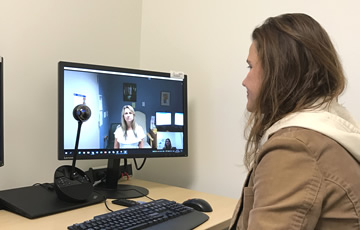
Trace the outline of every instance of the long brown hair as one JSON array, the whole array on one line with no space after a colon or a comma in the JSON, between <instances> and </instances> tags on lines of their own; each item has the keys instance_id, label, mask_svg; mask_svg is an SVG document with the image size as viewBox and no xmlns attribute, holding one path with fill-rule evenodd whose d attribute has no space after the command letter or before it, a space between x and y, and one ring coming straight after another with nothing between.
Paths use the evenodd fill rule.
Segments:
<instances>
[{"instance_id":1,"label":"long brown hair","mask_svg":"<svg viewBox=\"0 0 360 230\"><path fill-rule=\"evenodd\" d=\"M259 149L261 139L267 129L276 122L289 114L306 109L311 109L315 107L314 103L322 99L316 106L320 106L337 98L343 91L345 87L345 78L342 66L339 60L338 55L327 33L318 22L308 15L299 13L295 14L286 14L275 17L268 18L261 26L256 28L252 34L252 38L256 45L259 59L263 68L264 74L259 96L257 99L254 112L250 114L246 129L247 135L246 153L244 159L245 166L249 169L255 158L256 151Z\"/></svg>"}]
</instances>

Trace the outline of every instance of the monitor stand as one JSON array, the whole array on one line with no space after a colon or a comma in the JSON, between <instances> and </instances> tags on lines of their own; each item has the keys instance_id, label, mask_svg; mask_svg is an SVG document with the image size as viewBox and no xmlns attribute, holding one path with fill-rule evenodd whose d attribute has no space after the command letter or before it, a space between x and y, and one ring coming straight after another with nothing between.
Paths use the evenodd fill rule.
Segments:
<instances>
[{"instance_id":1,"label":"monitor stand","mask_svg":"<svg viewBox=\"0 0 360 230\"><path fill-rule=\"evenodd\" d=\"M122 199L137 198L145 196L149 194L148 189L138 186L132 185L118 184L119 176L121 174L120 169L120 159L109 159L107 168L106 177L106 181L99 184L94 187L94 191L98 192L102 194L107 198L116 199ZM126 168L126 159L125 161L124 168Z\"/></svg>"}]
</instances>

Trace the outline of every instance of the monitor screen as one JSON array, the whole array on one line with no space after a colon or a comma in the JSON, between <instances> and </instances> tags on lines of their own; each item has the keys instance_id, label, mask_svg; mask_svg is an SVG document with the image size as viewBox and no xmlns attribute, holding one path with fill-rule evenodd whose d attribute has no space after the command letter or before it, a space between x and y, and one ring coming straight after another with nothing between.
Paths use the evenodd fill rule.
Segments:
<instances>
[{"instance_id":1,"label":"monitor screen","mask_svg":"<svg viewBox=\"0 0 360 230\"><path fill-rule=\"evenodd\" d=\"M3 119L3 75L4 69L3 71L4 65L4 61L2 57L0 55L0 167L4 165L4 138Z\"/></svg>"},{"instance_id":2,"label":"monitor screen","mask_svg":"<svg viewBox=\"0 0 360 230\"><path fill-rule=\"evenodd\" d=\"M119 161L112 161L127 158L183 157L188 156L187 111L187 79L186 75L182 78L172 78L170 73L87 64L66 62L59 62L58 129L58 160L67 160L73 158L75 142L77 131L77 122L72 115L74 107L83 103L91 109L91 117L82 124L77 156L77 160L92 159L110 159L108 165L117 165ZM172 114L183 113L183 126L179 127L172 122ZM171 140L174 144L174 148L164 151L164 142L158 143L167 139ZM158 133L157 126L163 126Z\"/></svg>"}]
</instances>

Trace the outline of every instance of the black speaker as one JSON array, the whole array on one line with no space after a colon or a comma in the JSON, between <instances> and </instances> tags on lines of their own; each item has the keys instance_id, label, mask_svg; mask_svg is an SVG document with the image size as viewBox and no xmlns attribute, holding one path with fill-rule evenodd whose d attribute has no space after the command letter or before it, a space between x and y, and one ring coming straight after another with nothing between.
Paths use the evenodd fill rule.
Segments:
<instances>
[{"instance_id":1,"label":"black speaker","mask_svg":"<svg viewBox=\"0 0 360 230\"><path fill-rule=\"evenodd\" d=\"M86 174L81 170L76 167L71 180L72 166L61 166L55 171L54 180L54 187L59 199L67 201L75 202L86 201L93 192L93 184Z\"/></svg>"}]
</instances>

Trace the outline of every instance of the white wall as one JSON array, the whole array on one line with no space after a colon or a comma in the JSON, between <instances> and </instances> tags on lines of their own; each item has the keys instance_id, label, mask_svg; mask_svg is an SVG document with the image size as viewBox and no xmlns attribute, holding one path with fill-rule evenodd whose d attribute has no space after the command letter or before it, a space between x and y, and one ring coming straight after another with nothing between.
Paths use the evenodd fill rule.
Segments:
<instances>
[{"instance_id":1,"label":"white wall","mask_svg":"<svg viewBox=\"0 0 360 230\"><path fill-rule=\"evenodd\" d=\"M57 161L57 62L62 60L130 67L139 67L161 71L178 70L189 74L190 152L189 158L165 159L149 159L142 170L136 173L136 177L173 184L202 191L238 198L246 172L242 164L244 141L243 134L246 94L241 83L247 72L246 60L250 43L250 35L254 27L262 22L265 18L287 12L306 12L313 16L326 28L333 39L343 61L349 83L347 92L341 99L360 121L360 112L356 104L358 94L356 90L359 85L357 55L360 51L360 46L357 40L360 34L360 18L358 11L360 4L357 0L346 1L324 0L313 1L261 0L246 1L236 0L109 0L105 1L87 0L35 0L31 1L1 0L0 15L0 55L5 58L5 166L0 168L0 189L29 185L38 182L51 182L53 173L57 166L66 163ZM105 162L79 161L77 165L83 169Z\"/></svg>"},{"instance_id":2,"label":"white wall","mask_svg":"<svg viewBox=\"0 0 360 230\"><path fill-rule=\"evenodd\" d=\"M357 0L350 1L320 0L316 1L258 0L249 1L229 0L153 0L143 2L141 49L140 67L167 71L172 70L182 71L188 74L189 102L189 119L190 129L189 144L190 156L185 159L149 159L143 170L136 173L137 177L149 179L231 197L239 197L246 171L242 165L242 161L245 142L242 131L244 127L244 114L246 102L246 93L241 83L247 72L246 60L251 42L250 36L253 29L268 17L288 12L302 12L310 14L323 25L332 38L344 63L344 67L348 78L348 88L341 100L353 113L356 119L360 120L360 111L357 106L358 96L357 88L360 84L358 69L360 46L358 40L360 33L360 16L358 12L360 4Z\"/></svg>"},{"instance_id":3,"label":"white wall","mask_svg":"<svg viewBox=\"0 0 360 230\"><path fill-rule=\"evenodd\" d=\"M6 189L21 186L31 185L38 182L52 182L55 169L62 164L71 164L71 161L57 161L57 64L59 60L120 66L132 68L138 67L140 54L141 0L109 0L105 1L89 0L34 0L30 1L12 0L1 0L0 15L0 56L4 56L5 66L4 92L5 158L5 166L0 168L0 189ZM84 170L90 166L107 164L103 161L79 161L77 165Z\"/></svg>"}]
</instances>

